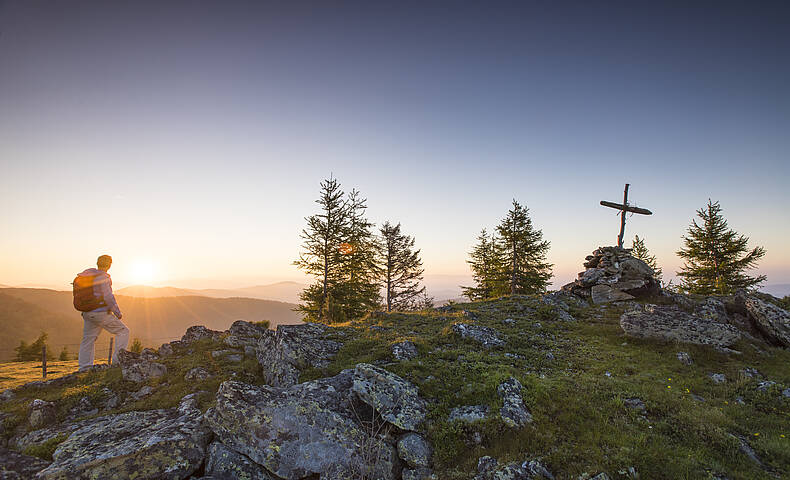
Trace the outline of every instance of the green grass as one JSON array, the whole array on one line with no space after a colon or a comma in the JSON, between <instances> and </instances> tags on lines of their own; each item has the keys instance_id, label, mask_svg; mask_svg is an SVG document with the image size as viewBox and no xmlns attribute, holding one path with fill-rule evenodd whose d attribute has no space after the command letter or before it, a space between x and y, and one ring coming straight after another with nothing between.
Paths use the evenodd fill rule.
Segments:
<instances>
[{"instance_id":1,"label":"green grass","mask_svg":"<svg viewBox=\"0 0 790 480\"><path fill-rule=\"evenodd\" d=\"M765 479L767 473L739 452L740 438L745 438L768 468L783 475L790 471L790 400L782 396L778 386L758 392L756 380L740 378L739 370L754 367L770 380L790 387L790 351L759 345L762 355L744 339L735 347L741 354L725 354L708 347L629 338L618 325L623 306L572 308L576 323L558 320L557 311L534 298L518 296L451 306L449 311L378 313L338 327L332 337L345 343L328 368L301 371L301 382L334 374L363 362L381 365L417 385L428 406L428 417L422 427L435 449L434 464L439 479L470 479L480 456L490 455L502 462L540 458L558 478L576 478L583 473L608 472L612 478L625 478L617 473L633 466L642 478L704 479L720 473L734 479ZM169 371L166 377L148 382L157 389L153 395L114 411L174 407L184 394L202 390L210 392L199 399L202 409L210 407L218 384L231 378L254 384L263 383L257 359L246 357L240 365L212 358L209 352L223 347L205 339L162 359ZM123 381L118 368L83 375L66 386L44 390L24 390L16 400L0 405L0 410L12 413L11 424L23 424L30 399L59 400L59 415L62 419L83 395L101 395L102 386L121 392L137 392L143 385ZM502 403L496 392L497 385L512 375L524 385L522 396L535 421L521 429L509 429L497 416ZM450 327L457 322L476 323L494 328L506 337L505 347L487 350L457 337ZM490 407L489 419L472 424L449 423L447 419L452 407L481 404ZM408 339L416 344L419 357L399 363L391 356L391 344ZM184 381L185 372L196 366L207 368L214 376L199 383ZM635 396L647 405L644 413L627 408L624 401ZM687 351L695 362L689 367L676 360L677 351ZM729 381L718 386L709 379L710 373L724 373ZM53 444L36 453L44 458ZM516 321L511 325L502 323L508 317ZM692 395L704 397L704 402L695 401Z\"/></svg>"}]
</instances>

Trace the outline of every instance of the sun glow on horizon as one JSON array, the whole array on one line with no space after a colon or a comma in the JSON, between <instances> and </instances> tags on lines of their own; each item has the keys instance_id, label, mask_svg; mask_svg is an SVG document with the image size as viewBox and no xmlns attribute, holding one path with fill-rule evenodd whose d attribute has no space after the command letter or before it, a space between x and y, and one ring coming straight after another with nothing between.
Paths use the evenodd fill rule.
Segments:
<instances>
[{"instance_id":1,"label":"sun glow on horizon","mask_svg":"<svg viewBox=\"0 0 790 480\"><path fill-rule=\"evenodd\" d=\"M143 284L152 282L156 280L159 274L159 270L155 262L146 258L138 258L131 262L128 270L129 280L136 284Z\"/></svg>"}]
</instances>

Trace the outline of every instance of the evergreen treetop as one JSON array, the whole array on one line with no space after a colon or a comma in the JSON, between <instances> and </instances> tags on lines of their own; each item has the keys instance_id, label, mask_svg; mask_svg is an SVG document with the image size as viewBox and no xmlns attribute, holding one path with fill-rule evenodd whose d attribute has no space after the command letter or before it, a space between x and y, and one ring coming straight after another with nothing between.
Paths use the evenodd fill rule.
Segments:
<instances>
[{"instance_id":1,"label":"evergreen treetop","mask_svg":"<svg viewBox=\"0 0 790 480\"><path fill-rule=\"evenodd\" d=\"M550 247L550 242L543 239L542 231L534 228L528 213L528 208L521 205L514 199L512 205L506 216L496 228L499 240L496 244L498 255L501 260L505 280L509 287L509 294L531 294L544 292L552 275L551 269L553 265L546 262L546 256Z\"/></svg>"},{"instance_id":2,"label":"evergreen treetop","mask_svg":"<svg viewBox=\"0 0 790 480\"><path fill-rule=\"evenodd\" d=\"M766 278L763 274L755 277L747 275L745 271L756 267L758 262L767 252L759 246L749 250L747 246L749 238L728 228L727 222L723 216L719 202L713 202L709 199L707 206L696 211L701 223L694 219L687 231L687 235L683 237L684 245L676 254L686 261L677 275L681 278L680 289L688 293L701 294L732 294L738 289L756 289Z\"/></svg>"}]
</instances>

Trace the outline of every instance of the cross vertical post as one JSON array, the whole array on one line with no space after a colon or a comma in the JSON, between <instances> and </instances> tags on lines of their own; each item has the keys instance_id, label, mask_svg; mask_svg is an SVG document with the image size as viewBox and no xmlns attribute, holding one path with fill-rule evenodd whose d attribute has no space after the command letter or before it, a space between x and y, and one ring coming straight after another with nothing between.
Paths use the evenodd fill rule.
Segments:
<instances>
[{"instance_id":1,"label":"cross vertical post","mask_svg":"<svg viewBox=\"0 0 790 480\"><path fill-rule=\"evenodd\" d=\"M603 206L620 210L620 215L621 219L620 226L620 230L617 241L617 246L622 249L624 242L624 235L626 219L626 213L633 213L645 215L652 215L651 210L628 205L628 192L630 184L625 184L624 195L622 204L606 201L602 201L599 203Z\"/></svg>"},{"instance_id":2,"label":"cross vertical post","mask_svg":"<svg viewBox=\"0 0 790 480\"><path fill-rule=\"evenodd\" d=\"M624 241L624 234L626 219L626 213L628 205L627 201L628 195L629 184L626 182L624 191L623 204L624 208L621 213L621 222L620 231L618 237L618 247L622 248Z\"/></svg>"}]
</instances>

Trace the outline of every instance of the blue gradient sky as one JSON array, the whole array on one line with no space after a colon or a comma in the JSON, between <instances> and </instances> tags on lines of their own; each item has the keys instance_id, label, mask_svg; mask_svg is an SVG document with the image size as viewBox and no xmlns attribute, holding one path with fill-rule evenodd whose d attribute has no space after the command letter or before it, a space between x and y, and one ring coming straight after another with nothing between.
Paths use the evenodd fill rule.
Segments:
<instances>
[{"instance_id":1,"label":"blue gradient sky","mask_svg":"<svg viewBox=\"0 0 790 480\"><path fill-rule=\"evenodd\" d=\"M681 263L674 254L693 215L710 198L720 201L731 226L768 250L760 269L771 283L790 283L790 196L786 187L790 178L790 8L779 2L730 2L651 4L644 2L400 2L386 7L378 2L0 2L0 200L4 206L0 242L0 283L67 285L74 273L106 251L116 257L115 283L166 283L208 287L302 278L290 264L298 254L303 217L314 213L319 181L333 173L347 189L357 187L367 198L372 221L400 221L422 249L427 273L452 284L468 273L465 261L480 227L494 227L514 197L529 207L533 220L551 243L557 285L570 281L591 249L614 242L619 224L614 211L597 205L600 199L620 201L624 182L632 183L631 200L654 211L653 217L631 217L626 238L641 234L670 277ZM151 278L133 277L132 265L152 264Z\"/></svg>"}]
</instances>

